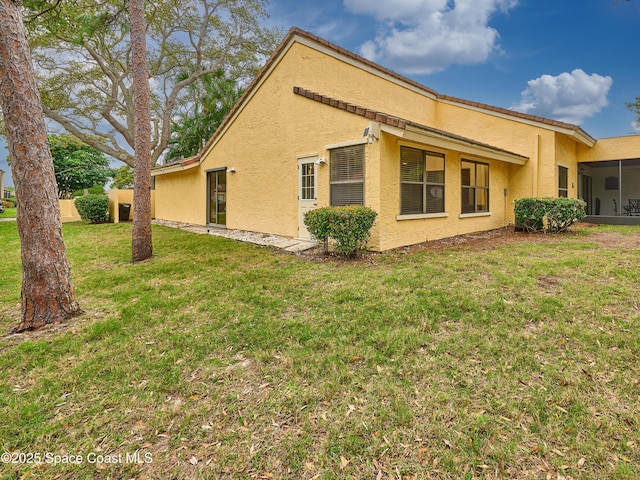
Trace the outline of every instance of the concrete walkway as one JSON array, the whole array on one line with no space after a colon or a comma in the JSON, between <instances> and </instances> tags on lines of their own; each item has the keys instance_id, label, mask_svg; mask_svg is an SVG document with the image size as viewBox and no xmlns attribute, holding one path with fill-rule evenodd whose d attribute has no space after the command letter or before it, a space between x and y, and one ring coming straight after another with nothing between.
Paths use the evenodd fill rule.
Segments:
<instances>
[{"instance_id":1,"label":"concrete walkway","mask_svg":"<svg viewBox=\"0 0 640 480\"><path fill-rule=\"evenodd\" d=\"M267 246L272 246L293 253L299 253L317 246L317 242L301 239L293 239L276 235L240 230L236 230L195 225L185 223L155 219L152 223L188 231L193 233L202 234L208 234L260 245Z\"/></svg>"}]
</instances>

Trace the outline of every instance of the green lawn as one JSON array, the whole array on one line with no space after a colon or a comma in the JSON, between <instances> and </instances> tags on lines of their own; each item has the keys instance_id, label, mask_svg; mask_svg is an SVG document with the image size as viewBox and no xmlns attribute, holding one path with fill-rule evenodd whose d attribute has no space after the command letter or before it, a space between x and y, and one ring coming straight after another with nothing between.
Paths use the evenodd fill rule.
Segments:
<instances>
[{"instance_id":1,"label":"green lawn","mask_svg":"<svg viewBox=\"0 0 640 480\"><path fill-rule=\"evenodd\" d=\"M519 478L634 479L640 477L640 273L639 228L598 228L552 237L541 243L518 243L492 248L453 247L435 251L401 250L375 255L358 262L325 261L164 227L154 227L154 260L130 265L130 224L90 225L79 223L63 226L77 295L86 314L65 325L34 333L0 338L0 439L3 451L14 452L13 459L26 461L40 455L42 463L0 464L2 478L99 478L326 479ZM15 223L0 223L3 252L0 264L0 331L7 332L18 323L20 292L19 244ZM78 464L49 464L45 461L77 460ZM612 237L621 239L621 247L610 246Z\"/></svg>"},{"instance_id":2,"label":"green lawn","mask_svg":"<svg viewBox=\"0 0 640 480\"><path fill-rule=\"evenodd\" d=\"M15 218L16 216L16 208L6 208L5 207L4 212L0 213L0 218Z\"/></svg>"}]
</instances>

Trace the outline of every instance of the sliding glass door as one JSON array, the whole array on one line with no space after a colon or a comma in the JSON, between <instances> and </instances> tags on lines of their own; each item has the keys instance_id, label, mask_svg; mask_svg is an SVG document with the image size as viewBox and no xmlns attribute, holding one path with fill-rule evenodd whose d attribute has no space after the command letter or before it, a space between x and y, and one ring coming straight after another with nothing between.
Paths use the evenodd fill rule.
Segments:
<instances>
[{"instance_id":1,"label":"sliding glass door","mask_svg":"<svg viewBox=\"0 0 640 480\"><path fill-rule=\"evenodd\" d=\"M208 224L226 225L226 188L227 184L226 179L226 168L207 172L207 185L208 207Z\"/></svg>"}]
</instances>

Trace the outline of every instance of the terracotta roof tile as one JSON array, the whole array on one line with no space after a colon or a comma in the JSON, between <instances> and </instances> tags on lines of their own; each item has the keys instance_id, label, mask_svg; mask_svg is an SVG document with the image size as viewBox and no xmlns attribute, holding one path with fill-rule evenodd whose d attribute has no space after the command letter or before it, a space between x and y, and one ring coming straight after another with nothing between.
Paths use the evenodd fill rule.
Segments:
<instances>
[{"instance_id":1,"label":"terracotta roof tile","mask_svg":"<svg viewBox=\"0 0 640 480\"><path fill-rule=\"evenodd\" d=\"M487 144L449 132L441 130L387 114L382 112L376 111L352 104L341 100L337 100L315 92L311 92L301 87L294 87L292 91L296 94L350 113L364 117L388 125L404 129L408 126L412 126L422 130L434 133L456 140L475 145L480 146L523 158L527 157Z\"/></svg>"},{"instance_id":2,"label":"terracotta roof tile","mask_svg":"<svg viewBox=\"0 0 640 480\"><path fill-rule=\"evenodd\" d=\"M437 99L444 100L459 104L473 106L477 108L531 121L548 124L551 120L502 108L441 94L415 81L384 67L313 34L293 26L284 37L279 45L261 69L231 110L227 114L219 127L200 152L198 157L207 150L224 130L230 121L242 107L255 88L268 72L275 60L288 46L291 40L297 36L308 39L344 56L381 73L411 86ZM562 122L554 121L554 125L581 133L586 137L596 141L578 126ZM339 108L343 108L344 103L339 101L337 106L334 99L329 99L329 105Z\"/></svg>"}]
</instances>

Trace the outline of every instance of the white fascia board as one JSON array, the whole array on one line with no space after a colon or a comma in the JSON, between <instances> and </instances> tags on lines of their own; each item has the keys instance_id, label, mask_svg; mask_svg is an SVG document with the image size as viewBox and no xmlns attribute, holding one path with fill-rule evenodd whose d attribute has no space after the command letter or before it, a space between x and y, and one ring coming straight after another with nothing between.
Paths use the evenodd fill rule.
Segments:
<instances>
[{"instance_id":1,"label":"white fascia board","mask_svg":"<svg viewBox=\"0 0 640 480\"><path fill-rule=\"evenodd\" d=\"M409 126L405 129L382 124L381 129L382 131L407 140L444 149L456 151L477 157L500 161L520 165L524 165L529 158L507 152L494 149L488 146L479 145L465 142L462 140L453 138L434 132L424 130Z\"/></svg>"}]
</instances>

